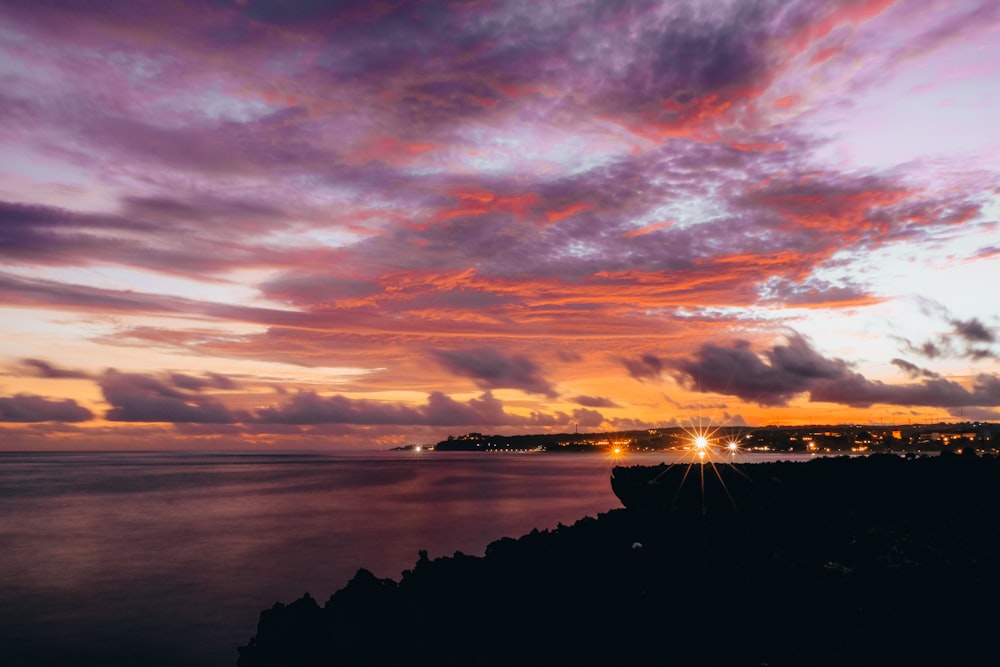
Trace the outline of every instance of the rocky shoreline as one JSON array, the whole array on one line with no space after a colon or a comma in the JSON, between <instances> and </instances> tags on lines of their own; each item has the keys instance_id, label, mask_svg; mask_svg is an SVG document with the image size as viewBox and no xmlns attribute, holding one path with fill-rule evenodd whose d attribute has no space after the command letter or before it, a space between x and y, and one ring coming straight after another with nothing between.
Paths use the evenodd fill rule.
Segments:
<instances>
[{"instance_id":1,"label":"rocky shoreline","mask_svg":"<svg viewBox=\"0 0 1000 667\"><path fill-rule=\"evenodd\" d=\"M462 554L430 560L425 552L397 583L362 570L322 606L309 596L262 612L255 637L239 650L239 667L286 665L830 665L984 665L996 663L1000 583L1000 461L995 457L945 455L913 459L884 455L861 458L828 458L802 463L616 468L611 484L625 507L557 529L494 541L481 558Z\"/></svg>"}]
</instances>

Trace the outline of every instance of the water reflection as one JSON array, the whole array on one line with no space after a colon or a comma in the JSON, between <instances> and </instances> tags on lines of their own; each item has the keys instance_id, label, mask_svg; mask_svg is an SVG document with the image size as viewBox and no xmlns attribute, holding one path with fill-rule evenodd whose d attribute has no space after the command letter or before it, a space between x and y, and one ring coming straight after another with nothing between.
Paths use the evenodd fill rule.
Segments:
<instances>
[{"instance_id":1,"label":"water reflection","mask_svg":"<svg viewBox=\"0 0 1000 667\"><path fill-rule=\"evenodd\" d=\"M619 505L608 484L611 463L596 456L491 455L402 452L355 455L295 454L291 455L171 453L87 454L66 453L0 454L0 627L4 628L3 648L19 652L21 664L59 663L70 658L76 663L234 665L236 645L246 642L260 610L279 600L290 601L308 590L322 602L362 565L382 577L394 577L413 564L420 549L428 549L432 557L460 550L479 555L490 541L600 513Z\"/></svg>"}]
</instances>

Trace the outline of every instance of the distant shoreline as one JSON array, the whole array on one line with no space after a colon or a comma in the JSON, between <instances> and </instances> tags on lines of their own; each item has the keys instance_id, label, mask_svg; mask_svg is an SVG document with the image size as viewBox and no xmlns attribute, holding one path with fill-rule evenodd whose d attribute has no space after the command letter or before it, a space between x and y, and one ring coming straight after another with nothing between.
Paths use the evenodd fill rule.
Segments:
<instances>
[{"instance_id":1,"label":"distant shoreline","mask_svg":"<svg viewBox=\"0 0 1000 667\"><path fill-rule=\"evenodd\" d=\"M1000 424L985 422L890 425L858 425L852 424L760 427L713 425L588 433L493 435L474 432L448 438L436 443L413 444L392 448L393 451L532 451L566 453L575 452L595 452L621 454L632 452L683 451L689 449L696 438L703 437L712 448L731 447L737 451L822 453L928 453L946 451L958 452L970 448L980 453L1000 453Z\"/></svg>"}]
</instances>

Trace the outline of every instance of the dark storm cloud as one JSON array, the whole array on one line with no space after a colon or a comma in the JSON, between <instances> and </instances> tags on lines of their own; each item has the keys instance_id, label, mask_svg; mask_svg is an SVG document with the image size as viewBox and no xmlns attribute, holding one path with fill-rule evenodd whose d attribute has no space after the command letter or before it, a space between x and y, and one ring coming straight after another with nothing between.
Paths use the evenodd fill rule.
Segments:
<instances>
[{"instance_id":1,"label":"dark storm cloud","mask_svg":"<svg viewBox=\"0 0 1000 667\"><path fill-rule=\"evenodd\" d=\"M22 393L11 397L0 397L0 422L78 422L90 420L94 417L91 411L79 405L73 399L56 400Z\"/></svg>"},{"instance_id":2,"label":"dark storm cloud","mask_svg":"<svg viewBox=\"0 0 1000 667\"><path fill-rule=\"evenodd\" d=\"M224 424L243 420L245 415L232 412L220 402L171 387L151 375L135 373L123 373L109 368L97 380L106 401L112 406L104 417L110 421L145 422L186 422Z\"/></svg>"},{"instance_id":3,"label":"dark storm cloud","mask_svg":"<svg viewBox=\"0 0 1000 667\"><path fill-rule=\"evenodd\" d=\"M493 348L483 347L463 350L433 350L432 354L442 366L454 374L471 378L480 386L487 389L506 388L519 389L528 393L534 393L554 397L557 393L553 386L541 375L541 371L533 361L524 355L508 354Z\"/></svg>"}]
</instances>

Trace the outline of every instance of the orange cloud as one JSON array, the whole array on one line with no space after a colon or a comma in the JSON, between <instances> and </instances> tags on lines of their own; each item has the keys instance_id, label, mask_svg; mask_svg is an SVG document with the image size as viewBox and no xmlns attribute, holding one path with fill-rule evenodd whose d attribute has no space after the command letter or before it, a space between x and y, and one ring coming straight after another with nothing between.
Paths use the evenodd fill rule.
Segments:
<instances>
[{"instance_id":1,"label":"orange cloud","mask_svg":"<svg viewBox=\"0 0 1000 667\"><path fill-rule=\"evenodd\" d=\"M716 126L738 103L747 103L763 94L770 84L769 80L752 87L739 87L711 93L682 103L672 98L661 99L658 111L641 112L625 119L607 118L637 136L658 142L668 138L681 138L702 142L710 142L719 140L719 133Z\"/></svg>"},{"instance_id":2,"label":"orange cloud","mask_svg":"<svg viewBox=\"0 0 1000 667\"><path fill-rule=\"evenodd\" d=\"M825 37L841 24L859 24L876 17L893 4L896 0L849 0L835 7L831 11L814 22L806 25L795 34L785 40L786 52L790 56L795 56L806 50L809 46Z\"/></svg>"},{"instance_id":3,"label":"orange cloud","mask_svg":"<svg viewBox=\"0 0 1000 667\"><path fill-rule=\"evenodd\" d=\"M383 136L372 138L345 156L345 161L349 164L363 164L369 162L381 162L395 166L405 166L412 163L417 156L436 149L438 145L428 142L405 142L395 137Z\"/></svg>"},{"instance_id":4,"label":"orange cloud","mask_svg":"<svg viewBox=\"0 0 1000 667\"><path fill-rule=\"evenodd\" d=\"M895 204L912 195L908 190L865 190L857 192L845 192L841 190L815 190L809 193L807 188L803 188L801 194L792 192L769 194L752 199L777 211L792 225L798 228L813 229L844 234L847 239L858 238L869 229L887 227L889 222L878 222L869 218L867 214L870 210Z\"/></svg>"},{"instance_id":5,"label":"orange cloud","mask_svg":"<svg viewBox=\"0 0 1000 667\"><path fill-rule=\"evenodd\" d=\"M503 212L512 213L519 218L524 217L528 208L538 205L539 197L532 193L513 195L500 195L487 191L473 191L469 192L459 191L453 195L461 203L457 206L441 210L430 219L434 221L444 221L459 217L471 217L484 215L491 212Z\"/></svg>"},{"instance_id":6,"label":"orange cloud","mask_svg":"<svg viewBox=\"0 0 1000 667\"><path fill-rule=\"evenodd\" d=\"M785 96L774 101L773 105L776 107L790 107L798 105L802 100L802 96L794 94L792 95Z\"/></svg>"},{"instance_id":7,"label":"orange cloud","mask_svg":"<svg viewBox=\"0 0 1000 667\"><path fill-rule=\"evenodd\" d=\"M785 142L773 143L761 142L745 143L731 142L728 147L745 152L767 152L780 151L785 149L787 145Z\"/></svg>"},{"instance_id":8,"label":"orange cloud","mask_svg":"<svg viewBox=\"0 0 1000 667\"><path fill-rule=\"evenodd\" d=\"M549 223L554 223L573 216L584 211L590 210L594 207L586 202L578 202L557 210L551 210L546 212L546 218Z\"/></svg>"},{"instance_id":9,"label":"orange cloud","mask_svg":"<svg viewBox=\"0 0 1000 667\"><path fill-rule=\"evenodd\" d=\"M839 54L843 51L842 47L838 46L836 47L832 47L820 50L810 59L810 64L814 65L822 63Z\"/></svg>"},{"instance_id":10,"label":"orange cloud","mask_svg":"<svg viewBox=\"0 0 1000 667\"><path fill-rule=\"evenodd\" d=\"M658 230L668 228L674 225L676 221L666 221L662 222L659 222L625 232L622 236L626 238L638 237Z\"/></svg>"}]
</instances>

